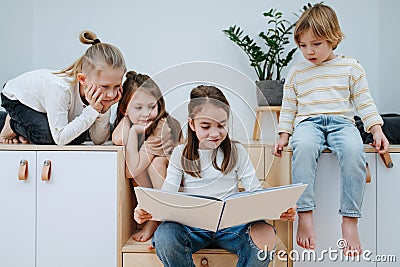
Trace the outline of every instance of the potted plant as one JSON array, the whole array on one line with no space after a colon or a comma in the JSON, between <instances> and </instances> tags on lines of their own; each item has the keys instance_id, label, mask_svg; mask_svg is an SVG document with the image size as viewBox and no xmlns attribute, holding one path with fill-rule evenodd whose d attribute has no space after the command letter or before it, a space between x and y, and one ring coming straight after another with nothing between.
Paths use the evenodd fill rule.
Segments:
<instances>
[{"instance_id":1,"label":"potted plant","mask_svg":"<svg viewBox=\"0 0 400 267\"><path fill-rule=\"evenodd\" d=\"M250 64L255 70L259 80L256 81L258 106L264 106L268 105L275 106L279 106L282 102L283 88L284 80L281 75L282 69L287 66L292 59L297 47L292 49L286 53L285 49L288 44L290 44L289 37L292 33L292 30L296 25L283 18L283 13L275 9L271 9L263 14L267 21L268 28L258 34L263 40L266 47L265 51L248 35L243 36L243 30L239 27L235 25L223 31L226 35L244 51L250 60ZM307 5L303 9L307 9Z\"/></svg>"}]
</instances>

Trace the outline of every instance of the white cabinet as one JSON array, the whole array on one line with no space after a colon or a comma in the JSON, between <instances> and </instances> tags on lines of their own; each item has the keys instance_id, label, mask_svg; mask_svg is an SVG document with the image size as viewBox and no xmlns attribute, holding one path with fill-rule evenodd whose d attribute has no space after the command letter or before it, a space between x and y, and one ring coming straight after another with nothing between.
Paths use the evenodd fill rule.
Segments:
<instances>
[{"instance_id":1,"label":"white cabinet","mask_svg":"<svg viewBox=\"0 0 400 267\"><path fill-rule=\"evenodd\" d=\"M0 252L0 266L35 267L35 248L36 226L36 152L30 151L0 151ZM18 180L19 160L27 160L29 171L28 179L25 181Z\"/></svg>"},{"instance_id":2,"label":"white cabinet","mask_svg":"<svg viewBox=\"0 0 400 267\"><path fill-rule=\"evenodd\" d=\"M0 167L1 171L0 192L0 266L36 267L71 266L77 267L98 266L110 267L120 265L120 238L118 226L120 216L118 212L118 180L120 176L118 165L118 161L122 148L96 150L96 147L79 151L80 147L76 147L74 151L71 147L63 151L57 151L55 147L47 152L44 147L38 150L26 151L0 151ZM28 179L20 182L17 177L19 162L23 159L28 160ZM42 172L44 160L51 160L51 172L49 181L42 181Z\"/></svg>"},{"instance_id":3,"label":"white cabinet","mask_svg":"<svg viewBox=\"0 0 400 267\"><path fill-rule=\"evenodd\" d=\"M338 161L332 153L322 153L318 163L315 191L315 196L317 208L314 212L314 221L316 236L316 260L311 261L300 259L304 250L296 245L296 239L297 223L294 223L293 230L293 246L300 256L298 262L293 262L293 266L297 267L328 266L376 266L375 262L367 262L360 258L360 262L347 261L343 254L333 252L333 250L339 251L337 244L338 240L342 238L341 231L341 217L338 213L339 207L339 193L340 185ZM367 153L367 161L370 167L372 182L365 185L365 191L362 209L362 217L359 221L358 225L360 238L362 243L362 249L371 251L376 256L376 202L377 198L376 191L377 182L376 169L376 153ZM328 251L332 251L331 256ZM293 255L298 256L295 252Z\"/></svg>"},{"instance_id":4,"label":"white cabinet","mask_svg":"<svg viewBox=\"0 0 400 267\"><path fill-rule=\"evenodd\" d=\"M399 262L400 258L400 249L398 240L399 234L399 218L400 218L398 206L400 202L400 197L399 193L400 185L400 153L391 153L391 157L394 164L394 168L386 168L382 160L378 159L377 169L378 177L379 177L377 185L377 200L378 205L377 210L377 236L378 258L376 259L378 262L377 266L381 267L390 265L395 266L394 260L393 255Z\"/></svg>"}]
</instances>

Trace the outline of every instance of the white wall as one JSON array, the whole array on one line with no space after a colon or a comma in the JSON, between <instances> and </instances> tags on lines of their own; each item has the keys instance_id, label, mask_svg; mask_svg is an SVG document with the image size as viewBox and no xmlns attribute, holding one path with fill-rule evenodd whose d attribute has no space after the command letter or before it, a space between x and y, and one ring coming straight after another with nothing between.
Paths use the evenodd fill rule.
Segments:
<instances>
[{"instance_id":1,"label":"white wall","mask_svg":"<svg viewBox=\"0 0 400 267\"><path fill-rule=\"evenodd\" d=\"M15 0L2 4L2 14L0 18L0 35L2 39L0 43L1 59L0 84L29 69L45 67L56 69L63 68L70 64L84 52L87 47L79 43L78 33L86 28L94 31L102 41L111 43L120 48L125 57L128 68L152 75L159 82L164 92L170 92L166 96L167 106L181 121L185 121L185 101L191 88L196 84L205 82L219 85L226 91L234 109L241 116L234 116L233 121L235 128L234 137L244 139L251 135L254 118L251 111L256 105L256 100L253 82L256 76L244 53L223 34L222 30L234 24L241 26L247 33L255 37L266 26L262 13L272 7L282 10L287 18L294 20L293 12L298 12L307 1L286 1L272 0L256 1L218 0L188 1L180 0L160 1L88 0L84 1L24 0ZM381 112L393 112L400 113L399 99L396 88L396 74L400 73L400 55L395 50L398 40L395 12L400 8L400 2L393 0L380 1L376 0L325 0L326 4L330 5L337 11L341 25L346 37L336 51L357 58L367 71L371 91ZM190 63L186 72L179 64ZM298 51L294 62L303 59ZM210 63L192 63L198 61Z\"/></svg>"},{"instance_id":2,"label":"white wall","mask_svg":"<svg viewBox=\"0 0 400 267\"><path fill-rule=\"evenodd\" d=\"M399 0L386 0L379 3L379 53L378 51L379 58L378 64L379 70L379 84L378 84L380 100L380 104L379 108L382 113L400 113L399 81L400 73L400 57L399 44L400 38L398 28L399 12L398 12L400 4Z\"/></svg>"}]
</instances>

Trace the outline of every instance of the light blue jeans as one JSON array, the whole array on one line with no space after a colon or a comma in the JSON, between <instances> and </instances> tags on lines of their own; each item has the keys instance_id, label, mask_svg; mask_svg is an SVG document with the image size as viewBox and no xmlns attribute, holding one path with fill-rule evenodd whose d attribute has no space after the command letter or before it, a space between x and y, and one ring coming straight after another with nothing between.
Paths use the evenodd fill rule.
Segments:
<instances>
[{"instance_id":1,"label":"light blue jeans","mask_svg":"<svg viewBox=\"0 0 400 267\"><path fill-rule=\"evenodd\" d=\"M237 267L252 266L250 267L264 266L268 266L273 254L273 249L271 253L258 249L252 240L249 233L252 223L231 227L214 232L198 228L191 227L174 222L165 221L161 224L154 233L153 242L153 247L155 247L157 255L165 267L195 267L192 257L192 254L201 249L208 247L217 247L222 248L230 252L238 255L238 260Z\"/></svg>"},{"instance_id":2,"label":"light blue jeans","mask_svg":"<svg viewBox=\"0 0 400 267\"><path fill-rule=\"evenodd\" d=\"M319 115L303 121L295 127L291 141L291 145L293 149L292 170L293 183L297 183L301 182L309 185L297 202L298 212L314 210L316 206L314 194L317 163L321 153L327 147L337 156L340 168L340 207L339 214L343 216L354 217L361 217L361 209L364 191L366 174L366 157L362 140L358 130L353 123L353 122L340 116L330 115Z\"/></svg>"}]
</instances>

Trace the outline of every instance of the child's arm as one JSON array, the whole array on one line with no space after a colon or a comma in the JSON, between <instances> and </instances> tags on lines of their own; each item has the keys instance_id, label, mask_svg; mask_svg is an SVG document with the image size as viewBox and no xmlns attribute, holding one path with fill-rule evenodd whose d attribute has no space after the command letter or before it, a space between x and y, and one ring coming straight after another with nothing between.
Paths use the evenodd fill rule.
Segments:
<instances>
[{"instance_id":1,"label":"child's arm","mask_svg":"<svg viewBox=\"0 0 400 267\"><path fill-rule=\"evenodd\" d=\"M90 140L91 139L95 145L99 145L104 143L109 138L110 134L110 120L111 112L109 111L104 114L99 113L99 115L89 129Z\"/></svg>"},{"instance_id":2,"label":"child's arm","mask_svg":"<svg viewBox=\"0 0 400 267\"><path fill-rule=\"evenodd\" d=\"M371 132L373 136L374 142L370 144L370 145L376 149L379 154L384 154L388 152L389 144L389 142L384 134L380 125L375 125L370 128L370 132Z\"/></svg>"},{"instance_id":3,"label":"child's arm","mask_svg":"<svg viewBox=\"0 0 400 267\"><path fill-rule=\"evenodd\" d=\"M291 68L288 74L284 85L282 103L278 122L277 129L279 133L285 132L291 134L292 134L293 130L293 126L296 118L296 114L298 113L298 106L296 89L296 85L294 81L296 80L296 72L294 68Z\"/></svg>"},{"instance_id":4,"label":"child's arm","mask_svg":"<svg viewBox=\"0 0 400 267\"><path fill-rule=\"evenodd\" d=\"M131 123L128 117L126 115L118 124L114 130L112 136L112 142L116 145L123 146L121 145L126 145L127 143L129 132L130 126L131 128Z\"/></svg>"},{"instance_id":5,"label":"child's arm","mask_svg":"<svg viewBox=\"0 0 400 267\"><path fill-rule=\"evenodd\" d=\"M134 211L134 218L137 223L141 224L147 221L152 219L152 215L144 210L136 207Z\"/></svg>"},{"instance_id":6,"label":"child's arm","mask_svg":"<svg viewBox=\"0 0 400 267\"><path fill-rule=\"evenodd\" d=\"M283 132L279 134L279 138L275 144L273 153L275 156L282 157L281 151L284 149L282 148L288 145L289 135L290 137L289 133Z\"/></svg>"},{"instance_id":7,"label":"child's arm","mask_svg":"<svg viewBox=\"0 0 400 267\"><path fill-rule=\"evenodd\" d=\"M54 140L57 145L65 145L69 143L89 128L95 121L99 115L99 113L93 106L89 105L82 110L82 113L69 122L68 116L71 111L71 103L73 102L72 95L69 91L64 88L53 84L54 85L49 85L48 90L46 90L45 98L48 122Z\"/></svg>"},{"instance_id":8,"label":"child's arm","mask_svg":"<svg viewBox=\"0 0 400 267\"><path fill-rule=\"evenodd\" d=\"M85 91L85 96L88 101L99 113L99 115L92 125L89 130L90 137L94 144L103 144L109 138L110 134L110 119L111 113L110 108L113 104L117 103L120 99L122 94L122 89L120 88L117 92L116 97L110 101L107 101L107 105L103 105L99 102L102 98L104 94L100 93L98 97L94 97L97 92L101 92L101 91L98 87L95 93L94 92L91 99L90 95L89 91L88 91L91 87L88 87ZM97 86L92 84L92 88Z\"/></svg>"},{"instance_id":9,"label":"child's arm","mask_svg":"<svg viewBox=\"0 0 400 267\"><path fill-rule=\"evenodd\" d=\"M258 178L256 175L255 169L253 164L250 159L248 154L244 147L240 144L235 144L234 142L234 145L236 145L238 155L237 164L238 170L237 168L237 173L238 177L240 180L246 191L252 191L262 189L262 187Z\"/></svg>"},{"instance_id":10,"label":"child's arm","mask_svg":"<svg viewBox=\"0 0 400 267\"><path fill-rule=\"evenodd\" d=\"M295 206L291 208L290 208L285 212L281 214L280 219L280 220L285 221L291 221L293 222L295 220L296 216L296 209L297 207Z\"/></svg>"},{"instance_id":11,"label":"child's arm","mask_svg":"<svg viewBox=\"0 0 400 267\"><path fill-rule=\"evenodd\" d=\"M144 150L138 150L138 134L144 133L145 129L143 126L138 125L134 125L129 129L128 140L126 146L126 163L130 173L134 177L146 170L146 169L150 164L154 158L154 155L148 153Z\"/></svg>"}]
</instances>

